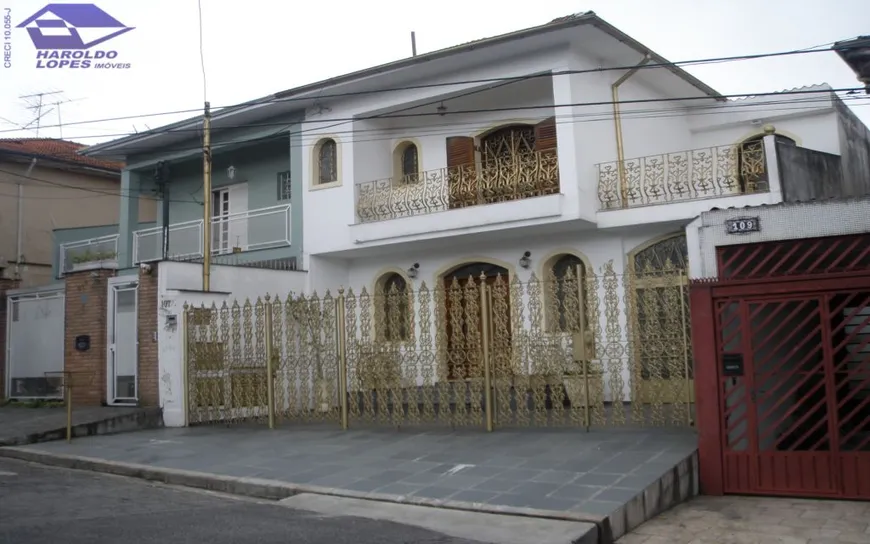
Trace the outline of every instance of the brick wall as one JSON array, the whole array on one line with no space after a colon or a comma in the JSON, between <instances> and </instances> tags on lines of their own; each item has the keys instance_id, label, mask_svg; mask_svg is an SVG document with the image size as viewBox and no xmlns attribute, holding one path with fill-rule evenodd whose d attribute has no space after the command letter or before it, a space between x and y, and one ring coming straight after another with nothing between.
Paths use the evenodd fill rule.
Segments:
<instances>
[{"instance_id":1,"label":"brick wall","mask_svg":"<svg viewBox=\"0 0 870 544\"><path fill-rule=\"evenodd\" d=\"M18 280L13 280L0 278L0 399L4 399L6 391L5 371L6 371L6 338L7 324L7 296L6 291L18 288L19 284Z\"/></svg>"},{"instance_id":2,"label":"brick wall","mask_svg":"<svg viewBox=\"0 0 870 544\"><path fill-rule=\"evenodd\" d=\"M138 338L139 342L138 353L138 392L140 406L159 406L159 398L158 344L157 340L158 322L158 264L153 262L150 274L140 270L138 293Z\"/></svg>"},{"instance_id":3,"label":"brick wall","mask_svg":"<svg viewBox=\"0 0 870 544\"><path fill-rule=\"evenodd\" d=\"M70 273L66 274L66 291L65 314L66 323L65 340L65 359L64 370L75 373L73 379L73 406L97 406L106 402L106 388L107 302L108 279L114 276L114 270L91 270ZM90 335L90 349L86 351L76 351L75 346L75 338L80 335Z\"/></svg>"}]
</instances>

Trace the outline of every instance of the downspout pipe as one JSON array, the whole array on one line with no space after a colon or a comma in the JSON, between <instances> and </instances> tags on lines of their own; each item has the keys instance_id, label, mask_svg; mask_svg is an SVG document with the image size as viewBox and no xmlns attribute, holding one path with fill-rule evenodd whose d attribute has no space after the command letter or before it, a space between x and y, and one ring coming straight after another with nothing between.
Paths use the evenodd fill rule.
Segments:
<instances>
[{"instance_id":1,"label":"downspout pipe","mask_svg":"<svg viewBox=\"0 0 870 544\"><path fill-rule=\"evenodd\" d=\"M15 270L16 278L20 278L21 262L22 260L23 246L23 184L20 180L17 189L17 219L16 238L16 266ZM23 177L28 178L37 162L37 158L33 157Z\"/></svg>"},{"instance_id":2,"label":"downspout pipe","mask_svg":"<svg viewBox=\"0 0 870 544\"><path fill-rule=\"evenodd\" d=\"M624 143L622 130L621 115L619 104L619 87L652 59L648 52L639 63L624 74L611 86L616 139L618 172L619 178L621 200L623 208L627 207L627 187L624 160Z\"/></svg>"}]
</instances>

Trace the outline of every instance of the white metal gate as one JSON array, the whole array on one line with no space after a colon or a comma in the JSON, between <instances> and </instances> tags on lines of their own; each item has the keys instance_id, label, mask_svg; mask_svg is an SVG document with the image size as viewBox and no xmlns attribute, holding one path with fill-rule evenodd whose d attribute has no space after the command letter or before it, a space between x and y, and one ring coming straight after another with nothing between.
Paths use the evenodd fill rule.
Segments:
<instances>
[{"instance_id":1,"label":"white metal gate","mask_svg":"<svg viewBox=\"0 0 870 544\"><path fill-rule=\"evenodd\" d=\"M63 288L53 287L27 291L18 290L10 291L7 297L7 355L6 390L7 398L17 399L34 398L63 398L61 379L57 377L47 377L46 373L58 373L64 370L65 305L65 292Z\"/></svg>"},{"instance_id":2,"label":"white metal gate","mask_svg":"<svg viewBox=\"0 0 870 544\"><path fill-rule=\"evenodd\" d=\"M137 320L138 282L127 277L118 277L110 280L108 285L107 370L107 396L110 404L132 404L137 402L138 394L138 325Z\"/></svg>"}]
</instances>

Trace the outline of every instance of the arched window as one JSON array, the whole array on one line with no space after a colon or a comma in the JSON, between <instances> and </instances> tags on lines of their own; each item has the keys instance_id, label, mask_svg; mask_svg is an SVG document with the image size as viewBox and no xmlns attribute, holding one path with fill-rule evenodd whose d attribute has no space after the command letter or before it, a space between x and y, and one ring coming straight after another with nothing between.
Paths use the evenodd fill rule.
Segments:
<instances>
[{"instance_id":1,"label":"arched window","mask_svg":"<svg viewBox=\"0 0 870 544\"><path fill-rule=\"evenodd\" d=\"M332 183L338 181L338 172L337 145L335 140L327 138L319 142L317 148L317 167L316 184L322 184Z\"/></svg>"},{"instance_id":2,"label":"arched window","mask_svg":"<svg viewBox=\"0 0 870 544\"><path fill-rule=\"evenodd\" d=\"M633 346L634 356L639 363L641 393L645 402L680 402L681 396L673 392L686 389L679 384L675 386L667 385L667 380L692 378L691 364L687 364L691 355L691 322L689 318L688 259L687 239L683 233L660 240L634 253L632 259L633 273L631 279L633 293L629 294L633 336L630 341Z\"/></svg>"},{"instance_id":3,"label":"arched window","mask_svg":"<svg viewBox=\"0 0 870 544\"><path fill-rule=\"evenodd\" d=\"M530 155L535 149L535 127L531 125L510 125L492 131L481 139L481 161L485 169L491 163L497 163L506 161L517 160L521 157Z\"/></svg>"},{"instance_id":4,"label":"arched window","mask_svg":"<svg viewBox=\"0 0 870 544\"><path fill-rule=\"evenodd\" d=\"M417 146L413 143L407 143L401 153L400 161L401 163L401 172L402 180L409 184L417 181L419 170L419 156Z\"/></svg>"},{"instance_id":5,"label":"arched window","mask_svg":"<svg viewBox=\"0 0 870 544\"><path fill-rule=\"evenodd\" d=\"M737 168L738 182L741 193L754 193L769 191L769 179L767 169L767 164L763 138L767 134L761 134L749 138L740 143L738 147ZM795 140L783 135L775 134L774 138L777 145L796 145Z\"/></svg>"},{"instance_id":6,"label":"arched window","mask_svg":"<svg viewBox=\"0 0 870 544\"><path fill-rule=\"evenodd\" d=\"M573 333L588 329L586 306L585 287L586 272L584 261L579 257L572 254L561 254L550 258L545 264L545 283L546 317L549 329L553 332Z\"/></svg>"},{"instance_id":7,"label":"arched window","mask_svg":"<svg viewBox=\"0 0 870 544\"><path fill-rule=\"evenodd\" d=\"M397 273L391 273L381 278L377 285L376 300L378 315L376 320L381 321L379 330L383 340L388 341L406 341L410 338L411 321L410 317L411 307L408 285L404 277Z\"/></svg>"}]
</instances>

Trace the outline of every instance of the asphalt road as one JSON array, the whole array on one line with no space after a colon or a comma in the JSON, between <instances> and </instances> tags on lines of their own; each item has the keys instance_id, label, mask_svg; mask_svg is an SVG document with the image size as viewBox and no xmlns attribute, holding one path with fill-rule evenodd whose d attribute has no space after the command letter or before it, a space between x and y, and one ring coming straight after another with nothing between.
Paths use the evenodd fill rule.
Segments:
<instances>
[{"instance_id":1,"label":"asphalt road","mask_svg":"<svg viewBox=\"0 0 870 544\"><path fill-rule=\"evenodd\" d=\"M12 460L0 459L0 544L42 544L49 542L60 544L194 544L464 544L481 544L474 541L449 537L432 531L390 522L350 517L328 517L271 503L172 487L119 477L36 465Z\"/></svg>"}]
</instances>

